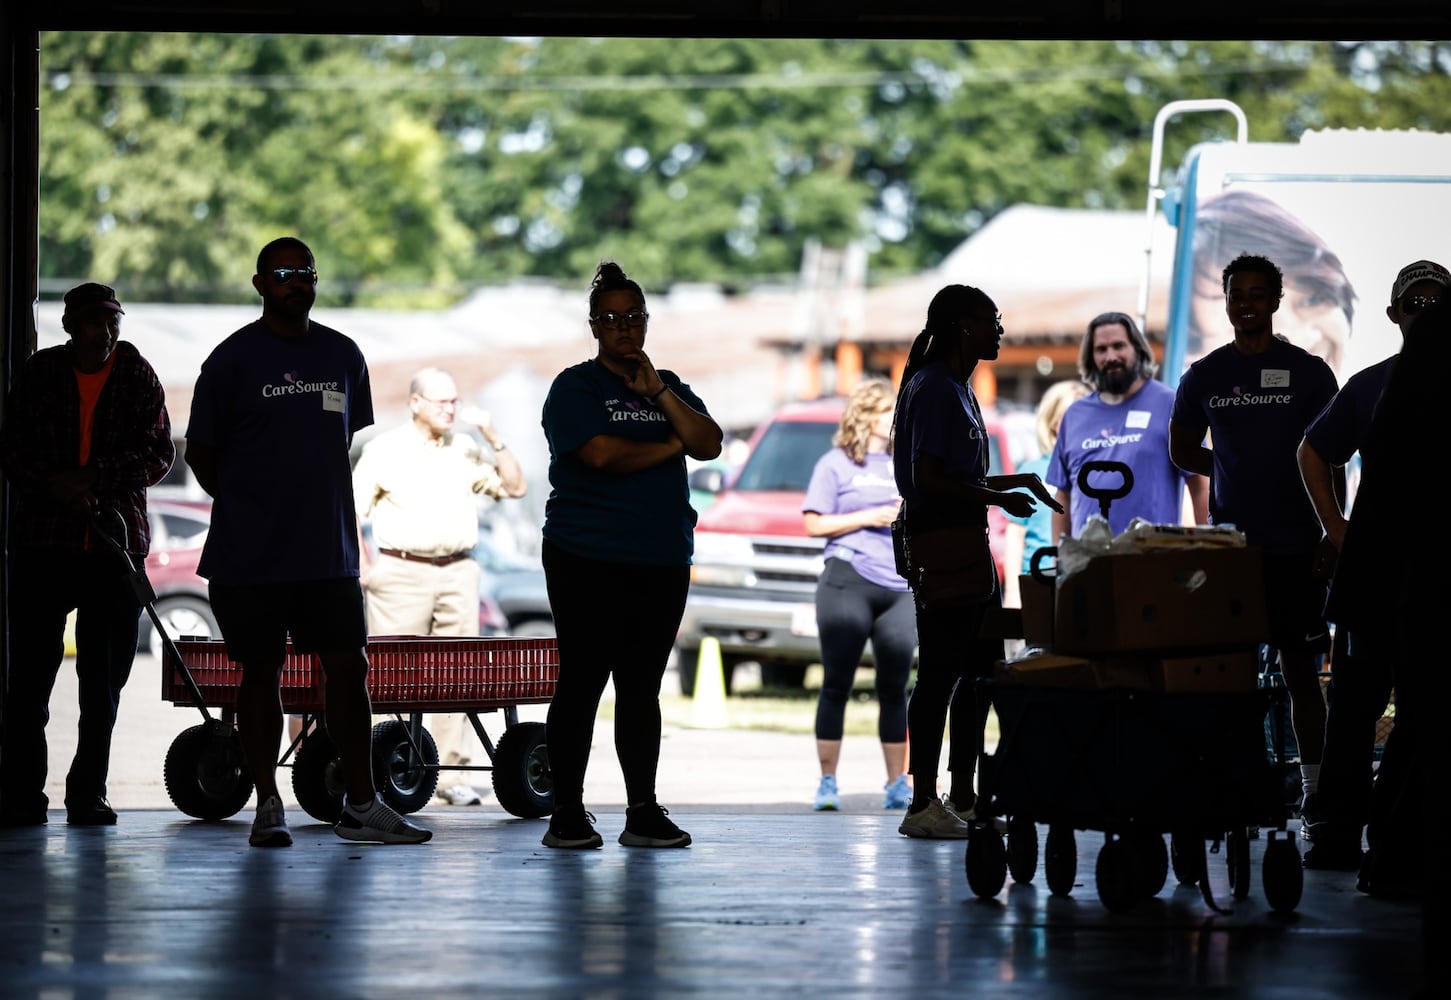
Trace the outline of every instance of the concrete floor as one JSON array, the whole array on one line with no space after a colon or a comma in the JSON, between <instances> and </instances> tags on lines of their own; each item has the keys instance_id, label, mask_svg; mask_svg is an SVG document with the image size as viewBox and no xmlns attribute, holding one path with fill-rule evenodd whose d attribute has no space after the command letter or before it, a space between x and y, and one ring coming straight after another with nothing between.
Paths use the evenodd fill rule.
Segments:
<instances>
[{"instance_id":1,"label":"concrete floor","mask_svg":"<svg viewBox=\"0 0 1451 1000\"><path fill-rule=\"evenodd\" d=\"M1068 896L1051 895L1041 875L981 901L966 887L963 842L907 840L895 831L900 814L758 813L678 809L673 815L696 839L687 850L650 851L617 846L623 812L598 813L605 849L582 853L542 848L543 820L517 820L494 808L429 808L417 815L437 832L431 844L414 847L364 846L345 842L298 811L291 815L296 843L290 850L249 849L250 807L228 821L203 824L166 809L124 811L115 828L69 828L56 810L48 828L0 831L0 994L7 998L171 998L547 996L551 997L926 996L1363 998L1416 996L1422 977L1422 907L1365 897L1348 873L1308 872L1299 909L1285 917L1269 911L1259 884L1264 838L1252 842L1253 888L1246 900L1230 900L1223 856L1210 856L1210 889L1232 912L1214 913L1196 888L1169 883L1156 896L1120 914L1106 910L1093 887L1100 834L1080 833L1078 882Z\"/></svg>"},{"instance_id":2,"label":"concrete floor","mask_svg":"<svg viewBox=\"0 0 1451 1000\"><path fill-rule=\"evenodd\" d=\"M46 828L0 831L0 998L208 998L661 997L1135 997L1364 998L1444 995L1426 984L1422 906L1370 898L1356 891L1354 873L1305 871L1303 899L1287 916L1267 906L1260 871L1268 836L1251 841L1250 893L1231 900L1224 853L1209 856L1209 888L1220 913L1171 874L1160 892L1120 914L1105 909L1095 887L1101 832L1077 833L1077 879L1068 895L1052 895L1040 864L1031 880L979 901L967 885L963 842L909 840L895 832L902 814L881 809L882 761L874 738L847 738L841 768L842 812L811 813L817 768L810 734L667 727L662 748L660 799L696 841L688 850L652 851L619 847L624 795L607 723L598 723L585 796L606 842L599 852L562 852L541 847L545 821L512 818L488 795L478 807L427 806L416 817L437 834L417 848L345 843L293 804L288 774L279 775L296 843L290 850L250 849L246 840L255 803L221 823L194 822L171 805L162 782L162 760L174 736L198 721L197 711L158 700L159 670L143 655L124 699L113 754L111 800L122 815L114 828L69 828L56 808ZM74 676L64 669L51 706L52 805L74 746ZM1438 955L1446 952L1444 921L1434 935Z\"/></svg>"}]
</instances>

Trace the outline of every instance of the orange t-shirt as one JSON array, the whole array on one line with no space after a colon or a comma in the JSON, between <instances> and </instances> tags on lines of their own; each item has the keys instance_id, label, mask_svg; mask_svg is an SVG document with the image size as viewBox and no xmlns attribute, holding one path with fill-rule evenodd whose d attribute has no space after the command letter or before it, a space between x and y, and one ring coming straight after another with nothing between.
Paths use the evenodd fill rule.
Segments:
<instances>
[{"instance_id":1,"label":"orange t-shirt","mask_svg":"<svg viewBox=\"0 0 1451 1000\"><path fill-rule=\"evenodd\" d=\"M75 370L79 399L79 465L84 466L88 463L92 442L95 409L99 396L114 365L115 357L114 351L102 367L95 372L88 373Z\"/></svg>"}]
</instances>

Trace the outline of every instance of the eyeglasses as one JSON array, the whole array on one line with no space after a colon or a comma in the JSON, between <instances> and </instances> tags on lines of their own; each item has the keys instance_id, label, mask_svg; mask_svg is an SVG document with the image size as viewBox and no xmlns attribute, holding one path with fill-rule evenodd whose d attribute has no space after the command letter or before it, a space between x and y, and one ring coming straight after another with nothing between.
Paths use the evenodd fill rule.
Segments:
<instances>
[{"instance_id":1,"label":"eyeglasses","mask_svg":"<svg viewBox=\"0 0 1451 1000\"><path fill-rule=\"evenodd\" d=\"M992 329L994 333L1001 335L1004 331L1001 314L996 314L992 321L993 325ZM965 332L970 332L967 325L971 323L976 323L981 320L976 317L972 317L963 321L962 326Z\"/></svg>"},{"instance_id":2,"label":"eyeglasses","mask_svg":"<svg viewBox=\"0 0 1451 1000\"><path fill-rule=\"evenodd\" d=\"M1410 316L1418 314L1428 307L1436 305L1439 301L1439 297L1415 296L1409 296L1402 299L1402 310L1404 314Z\"/></svg>"},{"instance_id":3,"label":"eyeglasses","mask_svg":"<svg viewBox=\"0 0 1451 1000\"><path fill-rule=\"evenodd\" d=\"M310 284L316 284L318 277L316 267L303 267L299 268L289 267L278 267L270 270L271 277L279 284L284 285L290 283L295 276Z\"/></svg>"},{"instance_id":4,"label":"eyeglasses","mask_svg":"<svg viewBox=\"0 0 1451 1000\"><path fill-rule=\"evenodd\" d=\"M644 327L649 316L648 312L641 310L632 310L624 313L609 311L589 317L591 323L605 328L617 330L627 327L631 329L639 329Z\"/></svg>"}]
</instances>

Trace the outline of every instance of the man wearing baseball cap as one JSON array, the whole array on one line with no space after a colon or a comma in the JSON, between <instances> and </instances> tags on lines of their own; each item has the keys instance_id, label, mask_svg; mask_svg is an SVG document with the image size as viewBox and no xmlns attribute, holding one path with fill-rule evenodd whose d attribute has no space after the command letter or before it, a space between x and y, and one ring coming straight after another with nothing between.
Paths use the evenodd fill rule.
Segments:
<instances>
[{"instance_id":1,"label":"man wearing baseball cap","mask_svg":"<svg viewBox=\"0 0 1451 1000\"><path fill-rule=\"evenodd\" d=\"M150 549L145 490L165 477L175 457L163 388L155 372L132 344L118 340L123 310L112 287L88 281L65 293L62 325L70 341L39 351L25 361L14 384L0 438L0 465L14 488L8 620L12 623L4 728L0 746L0 826L37 826L47 823L48 703L63 656L63 635L68 614L76 611L76 661L80 706L77 747L65 783L66 821L72 825L109 825L118 818L106 799L110 744L122 688L129 677L137 647L140 606L125 560L96 534L102 530L123 546L138 567Z\"/></svg>"},{"instance_id":2,"label":"man wearing baseball cap","mask_svg":"<svg viewBox=\"0 0 1451 1000\"><path fill-rule=\"evenodd\" d=\"M1394 649L1392 638L1372 621L1353 629L1338 628L1332 659L1332 695L1327 713L1324 749L1314 807L1301 832L1313 843L1303 858L1307 868L1355 870L1362 866L1362 828L1373 840L1372 775L1376 723L1386 707L1393 683ZM1366 442L1375 408L1392 373L1398 354L1354 374L1307 429L1297 454L1303 481L1326 534L1320 546L1327 575L1332 573L1349 524L1343 507L1345 467ZM1420 314L1447 294L1451 276L1443 265L1421 259L1402 268L1393 283L1387 317L1402 330L1403 339Z\"/></svg>"}]
</instances>

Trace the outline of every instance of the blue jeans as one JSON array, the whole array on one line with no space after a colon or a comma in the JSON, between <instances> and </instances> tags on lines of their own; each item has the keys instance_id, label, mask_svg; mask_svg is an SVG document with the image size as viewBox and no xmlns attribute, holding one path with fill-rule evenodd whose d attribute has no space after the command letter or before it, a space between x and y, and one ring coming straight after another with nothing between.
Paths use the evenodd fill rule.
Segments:
<instances>
[{"instance_id":1,"label":"blue jeans","mask_svg":"<svg viewBox=\"0 0 1451 1000\"><path fill-rule=\"evenodd\" d=\"M0 810L8 815L41 818L50 804L44 791L49 767L45 728L50 718L49 701L64 655L64 631L67 614L75 609L79 711L77 748L66 779L66 805L81 808L106 795L111 740L122 689L129 677L137 648L140 605L120 556L108 548L79 553L17 548L10 562L10 645L3 738L0 748Z\"/></svg>"}]
</instances>

